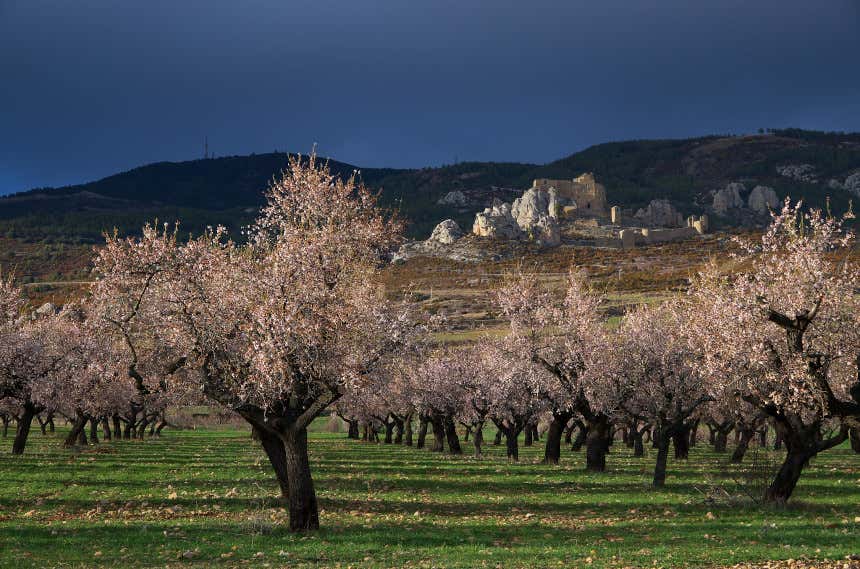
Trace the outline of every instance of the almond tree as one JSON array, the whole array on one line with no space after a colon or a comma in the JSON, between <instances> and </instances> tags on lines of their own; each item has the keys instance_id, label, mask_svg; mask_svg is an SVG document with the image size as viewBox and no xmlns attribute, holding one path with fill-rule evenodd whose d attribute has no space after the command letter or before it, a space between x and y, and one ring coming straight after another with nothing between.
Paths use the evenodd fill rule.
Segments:
<instances>
[{"instance_id":1,"label":"almond tree","mask_svg":"<svg viewBox=\"0 0 860 569\"><path fill-rule=\"evenodd\" d=\"M507 458L518 461L518 437L530 422L547 412L550 399L546 391L548 383L548 374L540 367L522 356L515 336L511 335L495 342L487 340L483 345L483 360L487 364L480 377L483 383L487 416L503 435L506 441Z\"/></svg>"},{"instance_id":2,"label":"almond tree","mask_svg":"<svg viewBox=\"0 0 860 569\"><path fill-rule=\"evenodd\" d=\"M68 311L31 318L22 318L19 314L24 305L23 295L10 279L0 281L0 400L4 400L4 407L13 410L17 424L16 433L12 449L12 454L23 454L33 420L37 414L49 408L55 408L62 395L62 388L75 374L75 362L83 339Z\"/></svg>"},{"instance_id":3,"label":"almond tree","mask_svg":"<svg viewBox=\"0 0 860 569\"><path fill-rule=\"evenodd\" d=\"M531 376L542 385L532 390L542 394L552 418L547 437L544 462L557 464L560 458L560 448L565 426L577 413L582 417L588 429L586 459L587 469L603 472L610 438L610 416L615 399L605 391L611 387L603 374L608 338L599 310L601 299L589 289L583 274L572 270L568 277L564 299L560 302L540 286L535 275L521 274L515 276L498 291L496 297L504 315L511 322L510 357L519 358L540 367L542 373Z\"/></svg>"},{"instance_id":4,"label":"almond tree","mask_svg":"<svg viewBox=\"0 0 860 569\"><path fill-rule=\"evenodd\" d=\"M147 228L141 240L108 239L105 256L114 261L105 278L129 300L108 316L133 353L131 364L145 387L151 385L141 371L141 352L134 333L139 325L141 338L154 337L159 341L145 348L148 359L163 364L154 378L170 377L179 362L193 364L200 372L186 377L198 381L206 397L232 409L249 422L268 456L289 506L291 530L316 529L320 524L307 450L307 425L351 389L363 389L372 370L406 338L411 326L405 314L392 309L373 279L383 253L399 236L400 226L377 209L375 196L353 179L338 180L312 156L305 161L293 157L288 171L268 189L266 205L257 221L247 232L248 245L239 246L227 240L220 228L180 245L172 233Z\"/></svg>"},{"instance_id":5,"label":"almond tree","mask_svg":"<svg viewBox=\"0 0 860 569\"><path fill-rule=\"evenodd\" d=\"M189 355L187 343L169 322L174 318L170 313L176 306L165 304L187 258L181 257L182 247L177 243L178 227L171 231L167 226L145 225L140 238L121 239L115 234L106 236L106 245L98 249L94 262L95 281L90 290L87 327L94 334L104 336L106 343L103 355L116 358L116 365L124 369L124 377L116 379L124 385L129 380L134 388L126 402L116 408L113 415L116 425L121 420L125 425L122 438L137 437L151 416L146 403L167 396L171 387L169 379L186 366Z\"/></svg>"},{"instance_id":6,"label":"almond tree","mask_svg":"<svg viewBox=\"0 0 860 569\"><path fill-rule=\"evenodd\" d=\"M696 368L696 362L688 346L686 331L692 322L687 311L678 302L670 300L656 306L642 306L625 316L618 331L618 344L613 351L615 357L611 375L617 386L614 392L618 396L617 407L632 417L640 417L654 426L654 440L658 450L653 481L655 488L665 484L669 444L678 437L686 443L696 410L711 399L707 394L701 377Z\"/></svg>"},{"instance_id":7,"label":"almond tree","mask_svg":"<svg viewBox=\"0 0 860 569\"><path fill-rule=\"evenodd\" d=\"M857 266L848 257L854 236L843 230L842 222L817 210L805 211L787 201L759 243L745 242L739 265L750 269L724 278L714 268L699 278L690 291L699 323L693 347L701 354L702 367L715 397L726 392L762 411L772 422L787 447L786 458L766 493L767 501L782 503L789 499L808 460L847 439L847 427L857 422L860 405L857 358L860 353L857 288L860 282ZM827 437L826 432L834 421L843 423L837 435Z\"/></svg>"},{"instance_id":8,"label":"almond tree","mask_svg":"<svg viewBox=\"0 0 860 569\"><path fill-rule=\"evenodd\" d=\"M465 398L463 381L478 371L465 359L461 358L455 349L441 348L428 356L411 374L411 385L412 403L418 411L428 417L434 431L434 444L431 450L439 452L444 451L444 442L447 441L450 454L462 454L462 450L456 430L455 420L461 412Z\"/></svg>"}]
</instances>

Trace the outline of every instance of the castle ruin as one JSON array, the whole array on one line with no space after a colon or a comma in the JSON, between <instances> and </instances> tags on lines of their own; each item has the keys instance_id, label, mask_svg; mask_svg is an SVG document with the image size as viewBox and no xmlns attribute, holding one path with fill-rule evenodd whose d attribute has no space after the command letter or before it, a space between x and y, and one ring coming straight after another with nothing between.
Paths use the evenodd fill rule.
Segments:
<instances>
[{"instance_id":1,"label":"castle ruin","mask_svg":"<svg viewBox=\"0 0 860 569\"><path fill-rule=\"evenodd\" d=\"M605 217L609 216L605 187L597 182L593 174L589 172L581 175L576 178L567 180L555 179L534 179L532 188L544 190L554 189L557 197L566 214L572 213L577 216L586 216Z\"/></svg>"}]
</instances>

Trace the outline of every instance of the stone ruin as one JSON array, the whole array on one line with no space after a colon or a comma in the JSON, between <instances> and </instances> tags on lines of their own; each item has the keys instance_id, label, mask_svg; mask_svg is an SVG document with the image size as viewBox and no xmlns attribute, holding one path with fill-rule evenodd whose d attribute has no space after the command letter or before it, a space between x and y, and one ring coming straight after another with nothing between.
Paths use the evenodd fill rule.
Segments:
<instances>
[{"instance_id":1,"label":"stone ruin","mask_svg":"<svg viewBox=\"0 0 860 569\"><path fill-rule=\"evenodd\" d=\"M444 220L435 227L428 240L405 243L394 256L391 262L402 262L416 255L439 257L460 261L476 261L496 257L480 239L491 239L504 248L519 243L532 243L540 247L553 247L561 244L564 230L567 242L587 246L630 247L688 239L708 231L708 216L691 216L686 218L667 200L654 200L634 213L608 204L605 187L597 182L592 174L588 173L570 180L536 179L522 195L509 203L494 198L492 204L476 214L471 231L473 238L467 238L457 222L451 219ZM463 205L465 196L461 191L447 193L439 202L449 205ZM762 200L768 202L769 196L762 194Z\"/></svg>"},{"instance_id":2,"label":"stone ruin","mask_svg":"<svg viewBox=\"0 0 860 569\"><path fill-rule=\"evenodd\" d=\"M479 237L507 240L530 240L542 246L554 246L561 243L561 235L563 227L572 227L574 231L584 233L590 244L600 246L622 247L687 239L708 231L707 216L686 218L667 200L654 200L627 218L619 206L609 207L604 186L598 183L591 173L569 180L536 179L528 190L510 205L497 200L489 207L476 215L471 233Z\"/></svg>"}]
</instances>

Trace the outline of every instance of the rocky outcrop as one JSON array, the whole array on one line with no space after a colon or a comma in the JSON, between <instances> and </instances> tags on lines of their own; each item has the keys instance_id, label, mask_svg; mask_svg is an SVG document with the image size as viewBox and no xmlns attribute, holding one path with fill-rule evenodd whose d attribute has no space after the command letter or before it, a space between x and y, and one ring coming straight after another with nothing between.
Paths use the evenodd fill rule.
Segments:
<instances>
[{"instance_id":1,"label":"rocky outcrop","mask_svg":"<svg viewBox=\"0 0 860 569\"><path fill-rule=\"evenodd\" d=\"M561 237L560 228L556 217L546 215L542 215L531 227L529 231L530 237L540 245L546 247L553 247L561 244Z\"/></svg>"},{"instance_id":2,"label":"rocky outcrop","mask_svg":"<svg viewBox=\"0 0 860 569\"><path fill-rule=\"evenodd\" d=\"M847 178L843 182L837 179L829 179L827 184L830 189L843 190L848 192L856 196L860 196L860 171L858 171L846 177Z\"/></svg>"},{"instance_id":3,"label":"rocky outcrop","mask_svg":"<svg viewBox=\"0 0 860 569\"><path fill-rule=\"evenodd\" d=\"M756 186L751 192L748 199L748 207L759 215L766 215L770 211L779 207L780 202L775 192L772 188L765 186Z\"/></svg>"},{"instance_id":4,"label":"rocky outcrop","mask_svg":"<svg viewBox=\"0 0 860 569\"><path fill-rule=\"evenodd\" d=\"M684 225L684 216L667 200L652 200L646 208L641 208L634 214L634 218L646 225L657 227L680 227Z\"/></svg>"},{"instance_id":5,"label":"rocky outcrop","mask_svg":"<svg viewBox=\"0 0 860 569\"><path fill-rule=\"evenodd\" d=\"M559 207L555 189L551 188L547 190L533 187L512 203L511 214L521 231L531 239L543 246L557 246L561 241L558 221Z\"/></svg>"},{"instance_id":6,"label":"rocky outcrop","mask_svg":"<svg viewBox=\"0 0 860 569\"><path fill-rule=\"evenodd\" d=\"M785 165L777 166L776 169L777 173L781 176L798 181L815 184L818 183L818 178L814 166L810 164L787 164Z\"/></svg>"},{"instance_id":7,"label":"rocky outcrop","mask_svg":"<svg viewBox=\"0 0 860 569\"><path fill-rule=\"evenodd\" d=\"M430 240L445 244L451 244L461 238L464 234L457 222L451 219L447 219L437 225L431 233Z\"/></svg>"},{"instance_id":8,"label":"rocky outcrop","mask_svg":"<svg viewBox=\"0 0 860 569\"><path fill-rule=\"evenodd\" d=\"M531 188L513 202L513 206L497 201L492 206L477 214L473 226L473 234L483 237L508 240L521 239L529 239L543 246L555 246L561 242L558 220L558 202L552 189Z\"/></svg>"},{"instance_id":9,"label":"rocky outcrop","mask_svg":"<svg viewBox=\"0 0 860 569\"><path fill-rule=\"evenodd\" d=\"M558 202L556 196L556 190L550 187L548 190L532 187L524 193L522 197L515 199L511 207L511 213L517 224L521 229L526 230L538 223L541 218L546 216L554 218L558 218Z\"/></svg>"},{"instance_id":10,"label":"rocky outcrop","mask_svg":"<svg viewBox=\"0 0 860 569\"><path fill-rule=\"evenodd\" d=\"M461 207L465 207L468 203L467 199L465 195L462 191L456 190L455 191L451 191L437 201L437 205L448 205Z\"/></svg>"},{"instance_id":11,"label":"rocky outcrop","mask_svg":"<svg viewBox=\"0 0 860 569\"><path fill-rule=\"evenodd\" d=\"M425 256L449 259L464 262L473 262L488 259L488 253L484 251L473 242L463 239L464 233L458 224L453 219L447 219L437 225L432 232L430 238L424 241L414 241L404 244L392 257L391 262L397 264L402 263L415 256Z\"/></svg>"},{"instance_id":12,"label":"rocky outcrop","mask_svg":"<svg viewBox=\"0 0 860 569\"><path fill-rule=\"evenodd\" d=\"M520 237L522 233L519 226L511 213L511 209L509 204L494 200L494 204L476 215L473 225L473 234L478 236L499 239L516 239Z\"/></svg>"},{"instance_id":13,"label":"rocky outcrop","mask_svg":"<svg viewBox=\"0 0 860 569\"><path fill-rule=\"evenodd\" d=\"M860 172L857 172L849 176L848 176L843 184L844 189L850 193L856 196L860 196Z\"/></svg>"},{"instance_id":14,"label":"rocky outcrop","mask_svg":"<svg viewBox=\"0 0 860 569\"><path fill-rule=\"evenodd\" d=\"M719 190L714 194L713 203L713 209L718 213L724 215L731 209L743 208L745 204L740 194L746 191L745 186L741 183L728 183L725 188Z\"/></svg>"}]
</instances>

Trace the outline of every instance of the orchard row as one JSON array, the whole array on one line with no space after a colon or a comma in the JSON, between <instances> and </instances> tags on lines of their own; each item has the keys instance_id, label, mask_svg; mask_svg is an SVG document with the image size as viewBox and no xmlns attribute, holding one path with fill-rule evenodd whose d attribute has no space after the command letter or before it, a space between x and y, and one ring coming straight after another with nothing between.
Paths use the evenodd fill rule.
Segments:
<instances>
[{"instance_id":1,"label":"orchard row","mask_svg":"<svg viewBox=\"0 0 860 569\"><path fill-rule=\"evenodd\" d=\"M575 431L590 470L602 471L615 432L640 455L646 439L657 448L653 484L664 486L670 446L682 459L699 424L709 425L718 450L733 429L739 439L736 461L758 431L771 427L787 454L764 499L785 503L811 458L857 435L860 418L858 291L860 272L851 257L853 238L839 219L786 202L760 241L742 243L741 254L692 277L688 290L667 301L630 310L613 329L600 312L603 299L582 274L572 269L563 292L543 288L535 274L512 273L492 295L511 328L504 338L485 338L465 347L439 345L433 334L446 324L407 301L390 301L378 283L378 272L403 231L397 216L376 208L376 197L353 179L339 180L313 157L292 160L289 170L272 184L260 216L237 243L216 227L199 236L182 238L178 226L146 226L140 237L107 236L94 261L95 280L84 300L53 312L26 314L24 298L11 278L0 279L0 417L16 423L13 453L23 453L34 417L48 426L57 414L73 422L66 444L73 445L95 435L133 437L163 429L165 409L197 404L220 405L245 419L268 456L289 509L292 530L315 529L320 522L308 454L307 426L323 413L336 413L348 422L352 438L384 431L386 440L412 441L412 425L417 422L419 447L432 426L435 449L462 452L456 425L465 425L480 456L484 427L492 424L506 441L509 459L517 460L520 433L532 439L538 422L546 426L546 463L558 463L563 442Z\"/></svg>"}]
</instances>

